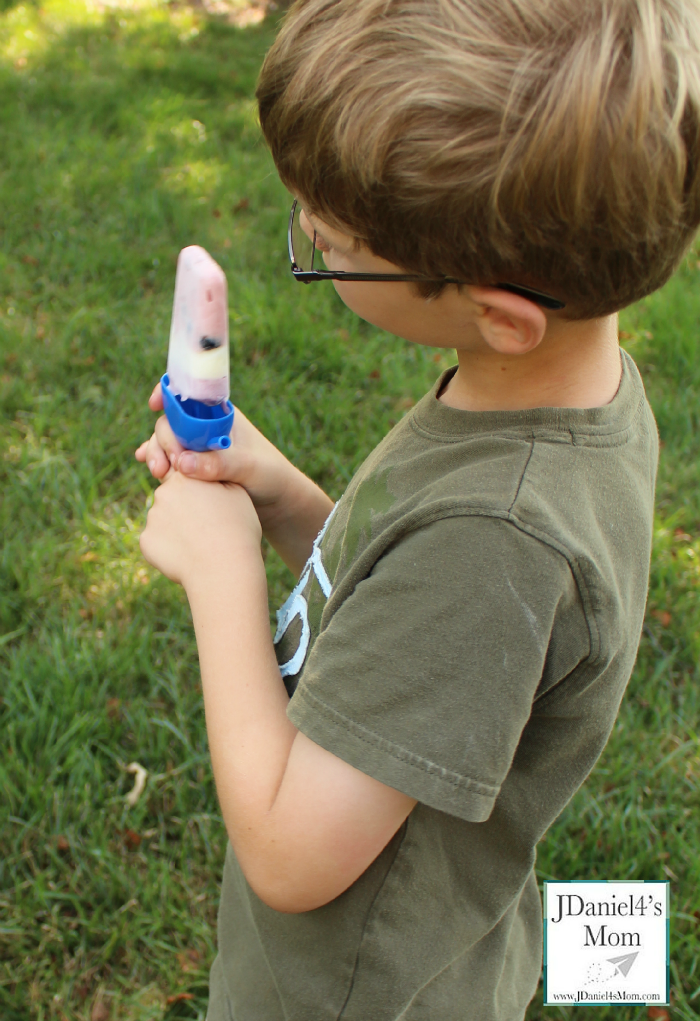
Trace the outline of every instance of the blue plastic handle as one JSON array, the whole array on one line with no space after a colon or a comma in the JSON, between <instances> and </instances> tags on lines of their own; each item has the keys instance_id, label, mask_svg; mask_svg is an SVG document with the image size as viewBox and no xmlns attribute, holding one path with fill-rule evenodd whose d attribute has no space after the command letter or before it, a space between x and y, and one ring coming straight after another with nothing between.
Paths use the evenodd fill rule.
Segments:
<instances>
[{"instance_id":1,"label":"blue plastic handle","mask_svg":"<svg viewBox=\"0 0 700 1021\"><path fill-rule=\"evenodd\" d=\"M228 449L231 445L230 435L234 417L234 408L230 401L213 407L191 399L183 400L171 392L169 385L169 378L166 372L161 379L161 387L165 413L175 436L185 449L200 451Z\"/></svg>"}]
</instances>

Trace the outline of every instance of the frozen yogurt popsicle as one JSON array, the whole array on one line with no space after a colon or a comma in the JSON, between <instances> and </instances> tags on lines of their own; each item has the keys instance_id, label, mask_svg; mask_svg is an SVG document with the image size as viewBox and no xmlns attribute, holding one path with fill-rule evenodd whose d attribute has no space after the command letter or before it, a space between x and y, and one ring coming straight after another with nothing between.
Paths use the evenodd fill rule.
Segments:
<instances>
[{"instance_id":1,"label":"frozen yogurt popsicle","mask_svg":"<svg viewBox=\"0 0 700 1021\"><path fill-rule=\"evenodd\" d=\"M167 371L171 392L183 400L194 400L213 407L224 402L229 398L229 350L227 284L223 271L209 254L200 246L188 246L181 251L178 259L168 356Z\"/></svg>"}]
</instances>

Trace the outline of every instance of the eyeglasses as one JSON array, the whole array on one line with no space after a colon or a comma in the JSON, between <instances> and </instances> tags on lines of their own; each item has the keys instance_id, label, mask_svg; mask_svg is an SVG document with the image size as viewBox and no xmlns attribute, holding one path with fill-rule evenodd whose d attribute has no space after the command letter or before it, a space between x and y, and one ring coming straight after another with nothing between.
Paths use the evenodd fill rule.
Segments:
<instances>
[{"instance_id":1,"label":"eyeglasses","mask_svg":"<svg viewBox=\"0 0 700 1021\"><path fill-rule=\"evenodd\" d=\"M336 271L314 268L314 261L316 253L316 231L311 240L300 225L300 215L302 210L295 198L291 208L288 230L288 249L292 272L295 279L306 284L324 280L367 281L392 281L425 282L445 284L463 284L467 282L449 277L431 278L416 274L391 274ZM562 301L534 289L517 284L497 283L494 287L523 297L545 308L552 310L561 310L566 306Z\"/></svg>"}]
</instances>

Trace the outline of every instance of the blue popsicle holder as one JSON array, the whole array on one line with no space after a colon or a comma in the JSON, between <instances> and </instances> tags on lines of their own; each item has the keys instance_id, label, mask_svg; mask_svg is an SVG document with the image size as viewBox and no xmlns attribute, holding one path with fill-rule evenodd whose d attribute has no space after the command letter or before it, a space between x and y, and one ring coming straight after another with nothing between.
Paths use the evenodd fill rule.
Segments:
<instances>
[{"instance_id":1,"label":"blue popsicle holder","mask_svg":"<svg viewBox=\"0 0 700 1021\"><path fill-rule=\"evenodd\" d=\"M198 401L190 399L183 400L170 390L168 373L161 377L161 388L165 413L175 436L184 448L196 451L221 450L228 449L231 445L230 435L234 417L234 408L230 401L214 406L210 406Z\"/></svg>"}]
</instances>

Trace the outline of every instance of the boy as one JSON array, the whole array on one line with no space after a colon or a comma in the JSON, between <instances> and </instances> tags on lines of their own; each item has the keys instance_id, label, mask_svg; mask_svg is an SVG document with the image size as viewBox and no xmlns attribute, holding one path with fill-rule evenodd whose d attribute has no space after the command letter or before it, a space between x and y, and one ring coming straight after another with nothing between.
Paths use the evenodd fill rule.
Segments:
<instances>
[{"instance_id":1,"label":"boy","mask_svg":"<svg viewBox=\"0 0 700 1021\"><path fill-rule=\"evenodd\" d=\"M237 412L230 452L201 455L181 451L163 419L136 455L161 479L141 542L146 559L187 589L196 632L213 769L230 842L220 912L218 957L212 970L209 1021L447 1021L520 1019L536 988L541 965L541 909L533 867L537 842L588 774L605 744L634 661L645 607L657 447L656 429L634 363L618 348L616 312L663 284L678 263L700 220L700 12L690 0L309 0L295 4L264 64L258 90L262 126L283 181L298 199L292 236L295 272L315 273L311 257L298 255L302 232L316 245L343 301L368 321L421 345L456 348L458 361L364 462L336 507ZM262 532L301 578L281 612L274 644L269 635Z\"/></svg>"}]
</instances>

